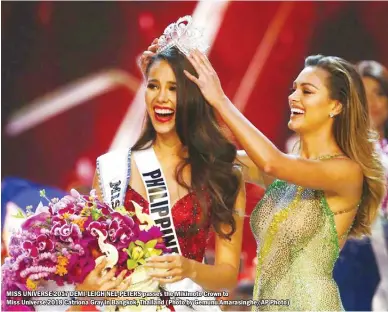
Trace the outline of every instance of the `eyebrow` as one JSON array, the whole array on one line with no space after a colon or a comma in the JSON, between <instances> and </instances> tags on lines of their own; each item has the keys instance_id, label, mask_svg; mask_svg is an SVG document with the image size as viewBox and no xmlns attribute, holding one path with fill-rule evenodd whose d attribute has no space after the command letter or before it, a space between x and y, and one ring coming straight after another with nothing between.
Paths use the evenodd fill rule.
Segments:
<instances>
[{"instance_id":1,"label":"eyebrow","mask_svg":"<svg viewBox=\"0 0 388 312\"><path fill-rule=\"evenodd\" d=\"M310 86L318 90L320 89L314 85L310 83L305 82L300 84L302 86ZM294 83L292 84L296 85L298 84L294 81Z\"/></svg>"},{"instance_id":2,"label":"eyebrow","mask_svg":"<svg viewBox=\"0 0 388 312\"><path fill-rule=\"evenodd\" d=\"M159 80L155 79L151 79L147 81L150 82L158 82L159 84ZM172 84L176 84L176 82L174 81L167 81L167 83Z\"/></svg>"}]
</instances>

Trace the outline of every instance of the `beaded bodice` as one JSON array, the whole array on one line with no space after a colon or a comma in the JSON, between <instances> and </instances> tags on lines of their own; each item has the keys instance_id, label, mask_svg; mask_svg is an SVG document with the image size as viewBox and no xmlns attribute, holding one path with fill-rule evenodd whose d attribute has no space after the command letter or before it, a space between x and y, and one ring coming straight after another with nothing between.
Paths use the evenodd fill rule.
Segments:
<instances>
[{"instance_id":1,"label":"beaded bodice","mask_svg":"<svg viewBox=\"0 0 388 312\"><path fill-rule=\"evenodd\" d=\"M184 257L196 260L202 263L209 235L210 223L210 214L206 219L206 220L202 225L202 211L195 193L194 192L190 192L178 200L172 207L172 217L181 251ZM143 207L143 212L149 213L149 203L138 193L130 187L128 187L124 204L127 209L134 211L134 208L131 199ZM198 225L196 229L193 230L193 225Z\"/></svg>"},{"instance_id":2,"label":"beaded bodice","mask_svg":"<svg viewBox=\"0 0 388 312\"><path fill-rule=\"evenodd\" d=\"M276 180L269 188L261 201L252 213L250 222L252 230L258 245L257 253L258 261L256 280L254 292L254 299L279 299L289 300L289 306L278 306L274 305L254 307L254 309L274 310L343 310L337 287L332 277L334 264L339 255L339 246L333 212L330 210L322 191L308 189L288 183L284 181Z\"/></svg>"}]
</instances>

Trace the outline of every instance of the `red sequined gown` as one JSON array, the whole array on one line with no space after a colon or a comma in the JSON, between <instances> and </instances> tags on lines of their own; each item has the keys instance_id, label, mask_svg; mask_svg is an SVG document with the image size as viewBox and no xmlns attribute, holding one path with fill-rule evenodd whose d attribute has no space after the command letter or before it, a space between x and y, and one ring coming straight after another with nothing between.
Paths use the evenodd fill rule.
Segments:
<instances>
[{"instance_id":1,"label":"red sequined gown","mask_svg":"<svg viewBox=\"0 0 388 312\"><path fill-rule=\"evenodd\" d=\"M201 222L202 211L195 193L191 192L184 196L175 203L171 210L172 212L172 216L180 248L183 256L187 258L202 262L204 256L207 243L210 226L210 217L206 218L205 223L197 227L193 233L192 226L195 224L199 225ZM127 190L124 204L127 209L134 212L134 208L131 200L143 207L143 213L149 213L149 203L138 193L129 186Z\"/></svg>"}]
</instances>

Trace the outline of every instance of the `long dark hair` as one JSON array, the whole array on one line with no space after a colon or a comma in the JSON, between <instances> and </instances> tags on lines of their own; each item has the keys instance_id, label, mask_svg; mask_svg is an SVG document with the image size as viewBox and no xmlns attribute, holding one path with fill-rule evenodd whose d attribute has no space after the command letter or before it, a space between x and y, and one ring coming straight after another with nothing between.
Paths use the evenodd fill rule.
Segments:
<instances>
[{"instance_id":1,"label":"long dark hair","mask_svg":"<svg viewBox=\"0 0 388 312\"><path fill-rule=\"evenodd\" d=\"M361 77L368 77L374 79L379 85L380 89L384 96L388 98L388 70L381 64L375 61L369 60L365 60L360 62L355 66ZM388 139L388 119L384 125L384 137Z\"/></svg>"},{"instance_id":2,"label":"long dark hair","mask_svg":"<svg viewBox=\"0 0 388 312\"><path fill-rule=\"evenodd\" d=\"M188 233L193 233L206 221L206 216L210 215L210 221L215 232L223 238L229 239L236 229L236 225L234 217L234 206L239 189L241 177L234 164L236 153L236 147L222 134L215 117L214 110L206 101L198 87L185 76L184 69L194 75L198 76L191 64L184 55L175 48L170 48L155 55L150 61L146 70L146 76L153 63L158 60L164 60L170 65L176 77L177 87L176 130L180 140L187 152L188 157L183 159L176 169L175 176L178 183L190 191L194 191L199 200L203 214L201 224L194 224ZM132 150L144 149L153 144L156 138L156 132L147 113L145 127L141 136L132 148ZM189 186L183 179L183 170L188 164L191 168L191 182ZM229 225L230 231L226 233L221 229L222 224Z\"/></svg>"},{"instance_id":3,"label":"long dark hair","mask_svg":"<svg viewBox=\"0 0 388 312\"><path fill-rule=\"evenodd\" d=\"M354 66L342 58L329 56L316 55L308 57L305 61L305 67L317 67L325 70L329 75L326 83L330 93L330 98L339 101L342 105L342 112L335 117L333 130L336 141L343 152L351 159L357 162L361 167L364 175L363 192L362 200L355 217L354 224L349 234L354 237L359 237L367 234L371 234L371 225L377 214L378 209L385 193L385 178L384 169L381 162L380 157L375 147L377 141L375 132L370 130L367 101L364 86L361 77L356 71Z\"/></svg>"}]
</instances>

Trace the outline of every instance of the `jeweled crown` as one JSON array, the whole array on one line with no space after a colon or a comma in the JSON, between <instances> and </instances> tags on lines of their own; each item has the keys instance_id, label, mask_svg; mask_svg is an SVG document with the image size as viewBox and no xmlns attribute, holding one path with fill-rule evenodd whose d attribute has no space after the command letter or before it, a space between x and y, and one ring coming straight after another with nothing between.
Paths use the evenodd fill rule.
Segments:
<instances>
[{"instance_id":1,"label":"jeweled crown","mask_svg":"<svg viewBox=\"0 0 388 312\"><path fill-rule=\"evenodd\" d=\"M197 49L203 53L206 53L209 47L203 35L203 30L200 28L194 25L193 20L191 16L185 16L178 19L177 23L171 23L164 31L163 35L159 37L158 44L158 48L157 52L161 52L171 47L175 47L179 49L182 53L188 56L192 50Z\"/></svg>"}]
</instances>

